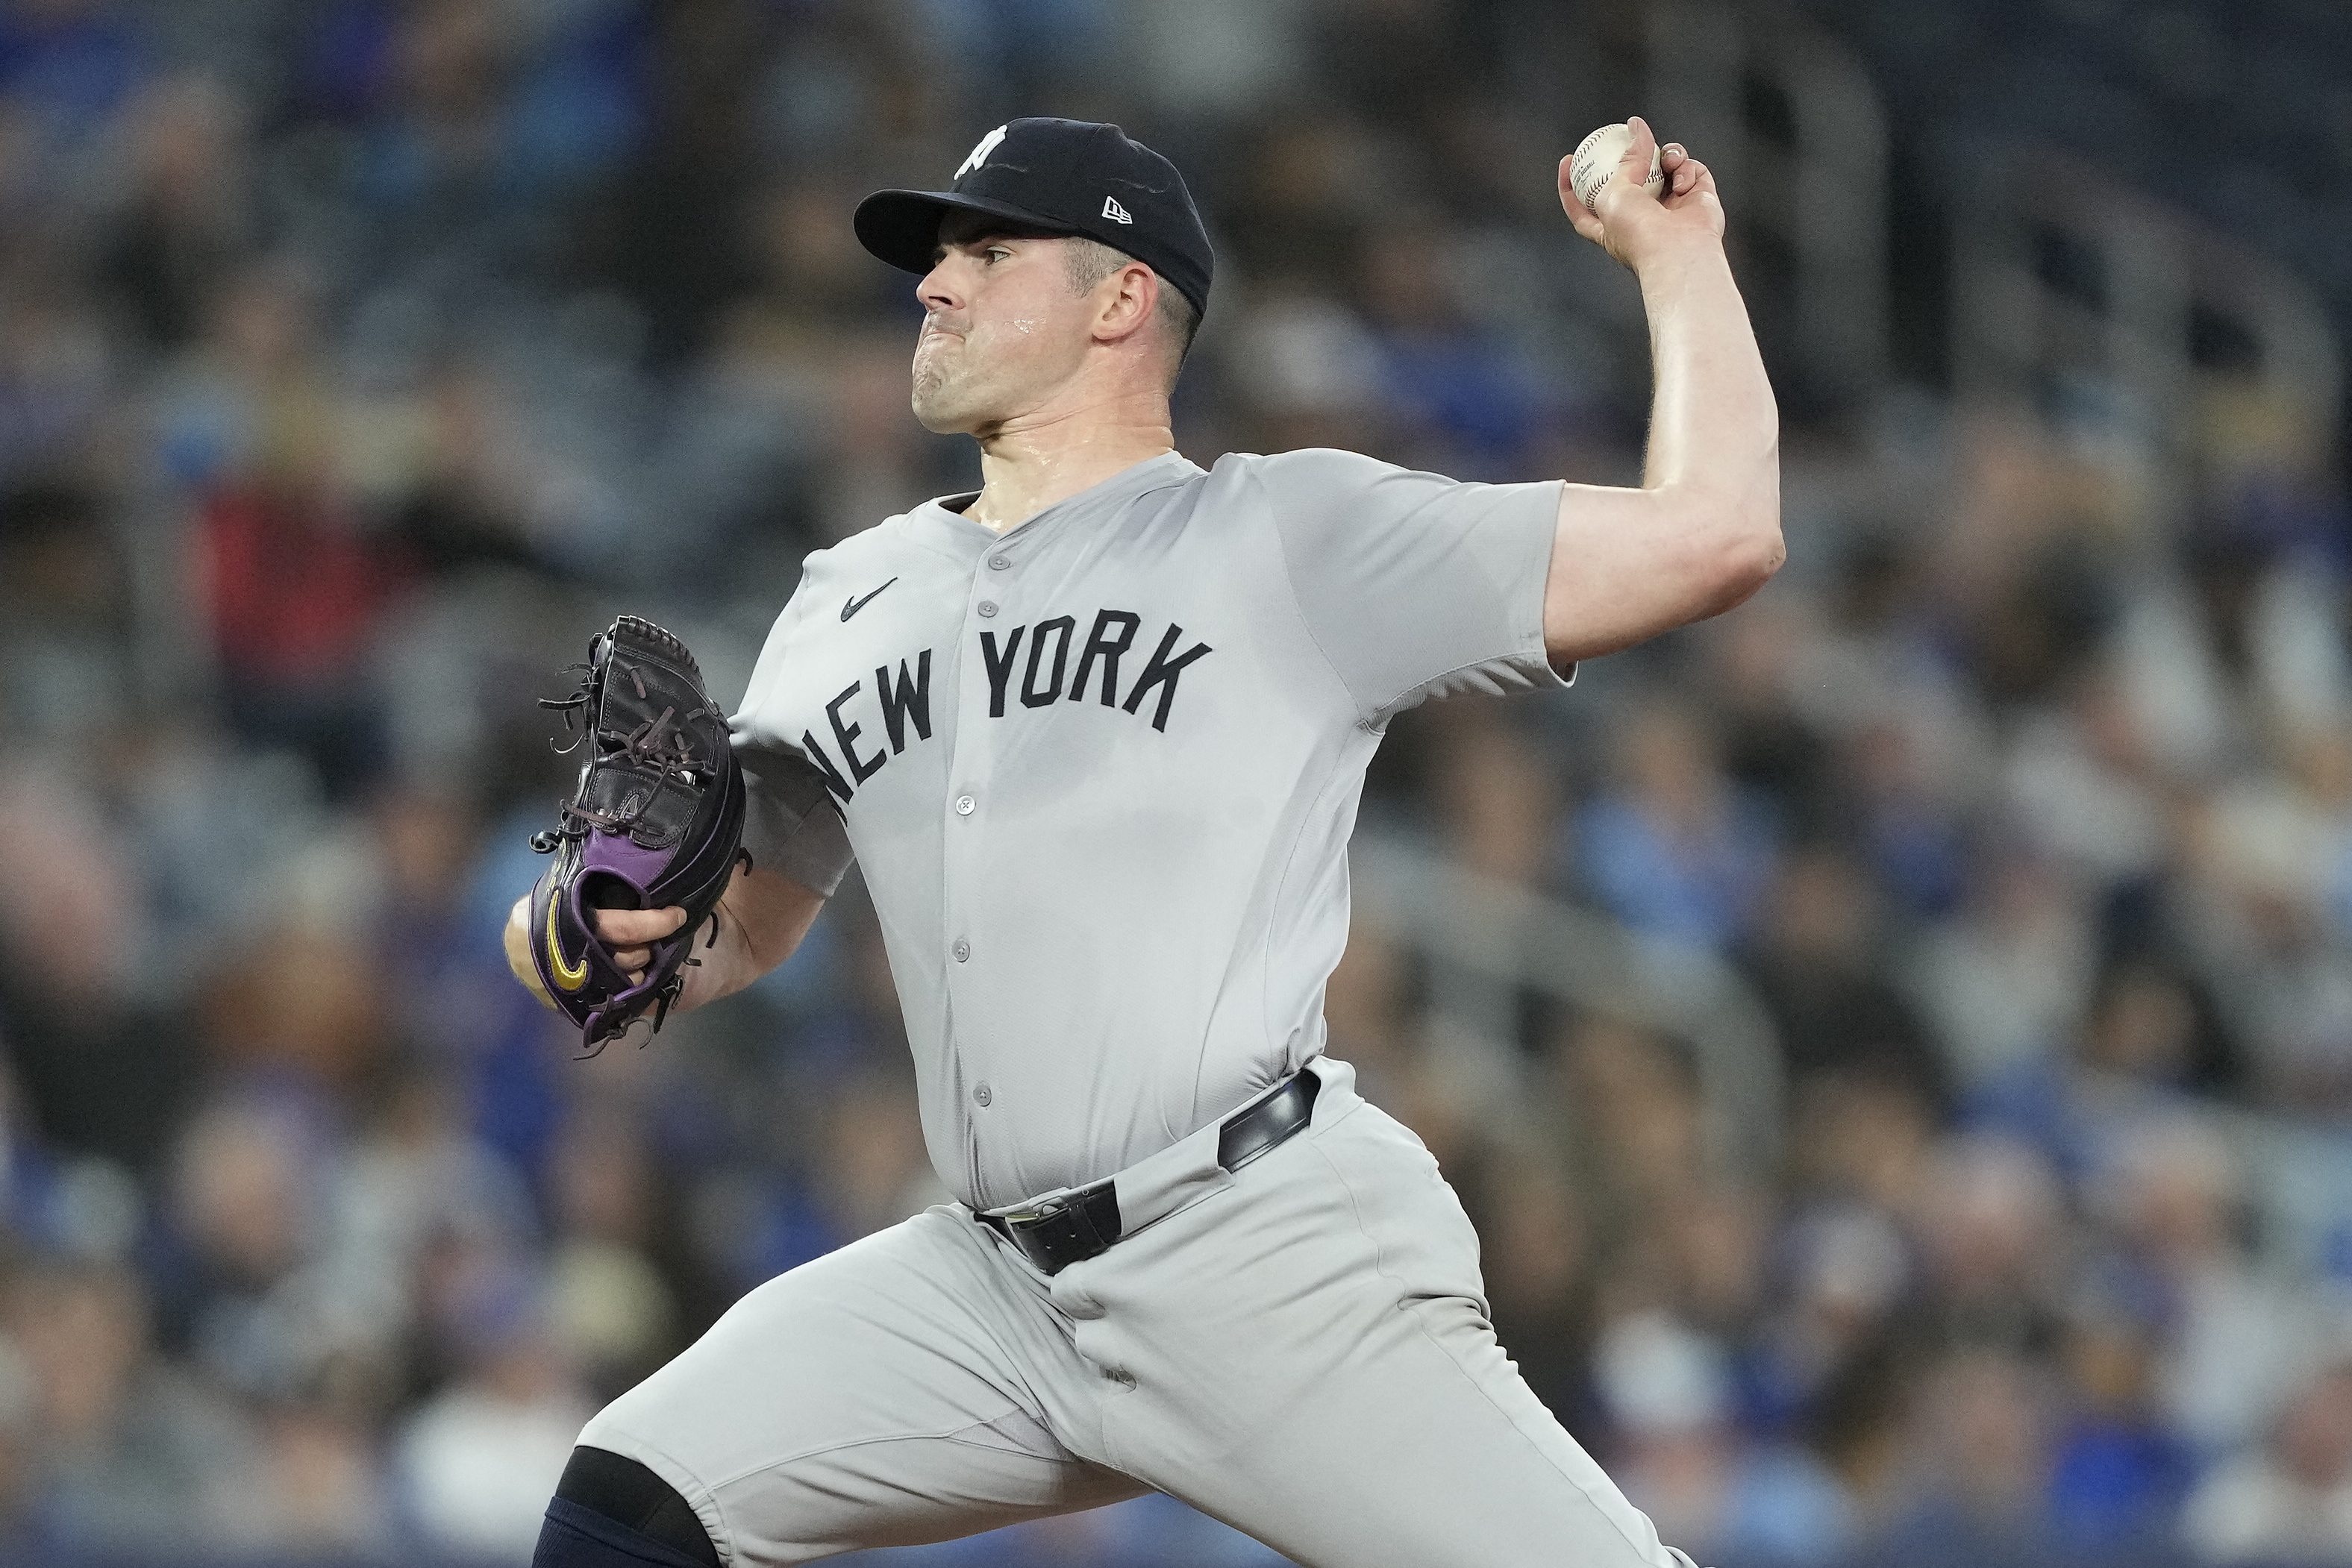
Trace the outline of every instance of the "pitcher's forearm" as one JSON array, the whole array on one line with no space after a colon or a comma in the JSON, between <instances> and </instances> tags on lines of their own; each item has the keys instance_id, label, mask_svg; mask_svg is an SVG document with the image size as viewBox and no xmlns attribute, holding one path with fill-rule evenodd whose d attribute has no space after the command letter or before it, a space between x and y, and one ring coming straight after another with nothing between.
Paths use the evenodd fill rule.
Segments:
<instances>
[{"instance_id":1,"label":"pitcher's forearm","mask_svg":"<svg viewBox=\"0 0 2352 1568\"><path fill-rule=\"evenodd\" d=\"M1778 407L1745 307L1719 240L1689 236L1643 259L1640 280L1651 330L1655 385L1643 487L1687 489L1758 523L1767 515L1778 528Z\"/></svg>"},{"instance_id":2,"label":"pitcher's forearm","mask_svg":"<svg viewBox=\"0 0 2352 1568\"><path fill-rule=\"evenodd\" d=\"M1543 604L1546 647L1557 661L1598 657L1735 607L1760 589L1786 558L1780 521L1777 406L1718 235L1710 225L1685 222L1678 231L1652 228L1633 261L1650 320L1654 368L1653 421L1642 488L1564 486Z\"/></svg>"},{"instance_id":3,"label":"pitcher's forearm","mask_svg":"<svg viewBox=\"0 0 2352 1568\"><path fill-rule=\"evenodd\" d=\"M787 877L768 871L739 873L719 903L716 938L708 925L698 933L691 954L700 964L688 969L679 1007L691 1009L748 987L784 961L794 952L824 908L824 896Z\"/></svg>"},{"instance_id":4,"label":"pitcher's forearm","mask_svg":"<svg viewBox=\"0 0 2352 1568\"><path fill-rule=\"evenodd\" d=\"M715 925L708 920L696 934L688 956L693 962L684 969L685 984L677 1003L677 1010L690 1010L729 996L753 983L772 966L761 967L754 957L741 917L730 910L723 896L715 913Z\"/></svg>"}]
</instances>

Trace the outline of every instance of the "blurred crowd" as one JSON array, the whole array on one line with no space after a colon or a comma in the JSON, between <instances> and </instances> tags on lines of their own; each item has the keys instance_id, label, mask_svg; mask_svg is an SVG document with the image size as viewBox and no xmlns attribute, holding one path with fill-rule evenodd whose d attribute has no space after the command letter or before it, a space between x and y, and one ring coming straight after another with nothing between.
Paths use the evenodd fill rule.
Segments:
<instances>
[{"instance_id":1,"label":"blurred crowd","mask_svg":"<svg viewBox=\"0 0 2352 1568\"><path fill-rule=\"evenodd\" d=\"M496 936L568 774L533 704L619 607L677 629L724 696L737 692L804 554L977 474L968 444L928 437L906 411L913 288L856 248L846 214L866 188L942 183L980 133L1020 112L1116 119L1185 167L1220 247L1216 293L1176 411L1187 455L1337 444L1467 478L1636 479L1645 382L1633 286L1561 221L1552 164L1591 125L1636 108L1625 19L1515 0L0 0L0 1563L521 1563L578 1425L762 1280L933 1202L886 960L854 880L797 956L743 998L594 1059L507 978ZM1735 965L1776 1030L1787 1088L1772 1168L1740 1166L1707 1137L1693 1046L1591 1008L1528 998L1507 1082L1461 1071L1411 932L1368 906L1329 999L1333 1050L1434 1147L1481 1227L1494 1321L1533 1383L1675 1542L1720 1567L2352 1563L2352 674L2339 429L2220 376L2200 395L2188 525L2160 529L2113 432L2049 411L1948 407L1928 365L1856 406L1790 396L1786 572L1738 615L1587 667L1570 693L1408 715L1374 766L1363 830L1439 848L1478 873L1607 913L1646 941ZM1273 1561L1223 1526L1157 1500L901 1557L906 1563L1211 1568ZM2174 35L2224 23L2192 6L2102 80L2155 136L2232 101ZM1964 100L1891 4L1853 19L1884 78L1943 114ZM2302 145L2318 232L2343 233L2352 139L2339 85ZM2128 7L2022 0L1942 11L2086 33ZM2014 78L1946 17L1936 34L1983 79ZM2292 3L2231 13L2294 43Z\"/></svg>"}]
</instances>

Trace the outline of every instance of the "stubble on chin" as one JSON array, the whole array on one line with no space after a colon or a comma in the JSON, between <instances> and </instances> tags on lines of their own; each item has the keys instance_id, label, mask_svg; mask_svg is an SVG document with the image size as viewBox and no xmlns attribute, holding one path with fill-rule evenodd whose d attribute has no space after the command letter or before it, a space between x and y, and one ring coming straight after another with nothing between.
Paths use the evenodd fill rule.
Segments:
<instances>
[{"instance_id":1,"label":"stubble on chin","mask_svg":"<svg viewBox=\"0 0 2352 1568\"><path fill-rule=\"evenodd\" d=\"M919 343L911 366L911 407L919 422L936 434L948 432L952 402L952 379L947 367L941 363L940 345L935 346L935 340L927 335Z\"/></svg>"},{"instance_id":2,"label":"stubble on chin","mask_svg":"<svg viewBox=\"0 0 2352 1568\"><path fill-rule=\"evenodd\" d=\"M912 384L911 406L918 422L934 434L952 434L955 428L950 408L953 402L947 377L935 368L919 364L915 369Z\"/></svg>"}]
</instances>

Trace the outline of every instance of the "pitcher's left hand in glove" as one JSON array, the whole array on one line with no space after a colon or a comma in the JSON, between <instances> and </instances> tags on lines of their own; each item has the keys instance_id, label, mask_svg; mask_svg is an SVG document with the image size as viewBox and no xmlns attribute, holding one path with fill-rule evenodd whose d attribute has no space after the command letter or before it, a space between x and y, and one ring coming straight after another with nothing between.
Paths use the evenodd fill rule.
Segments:
<instances>
[{"instance_id":1,"label":"pitcher's left hand in glove","mask_svg":"<svg viewBox=\"0 0 2352 1568\"><path fill-rule=\"evenodd\" d=\"M717 905L740 860L746 795L722 711L706 695L698 664L678 639L648 621L624 614L593 641L581 685L572 697L541 702L578 720L585 753L576 789L555 829L533 836L533 848L557 856L533 890L520 939L528 946L532 988L581 1026L583 1044L592 1053L651 1009L656 1031L681 991L698 935L716 935ZM614 946L599 916L610 911L648 911L646 917L616 923L648 930L640 946ZM671 926L660 911L684 909L684 919Z\"/></svg>"}]
</instances>

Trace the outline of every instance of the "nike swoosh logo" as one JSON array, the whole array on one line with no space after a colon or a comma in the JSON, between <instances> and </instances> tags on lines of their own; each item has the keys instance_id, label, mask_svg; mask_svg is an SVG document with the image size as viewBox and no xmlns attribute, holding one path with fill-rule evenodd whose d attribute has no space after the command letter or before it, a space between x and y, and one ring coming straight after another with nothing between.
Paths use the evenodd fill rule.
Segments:
<instances>
[{"instance_id":1,"label":"nike swoosh logo","mask_svg":"<svg viewBox=\"0 0 2352 1568\"><path fill-rule=\"evenodd\" d=\"M554 898L551 896L545 932L546 944L554 979L559 988L568 992L580 990L588 980L590 966L584 955L575 967L566 962L557 934L557 912Z\"/></svg>"},{"instance_id":2,"label":"nike swoosh logo","mask_svg":"<svg viewBox=\"0 0 2352 1568\"><path fill-rule=\"evenodd\" d=\"M845 602L841 613L841 621L845 622L874 599L898 580L895 577L862 598L853 596Z\"/></svg>"}]
</instances>

